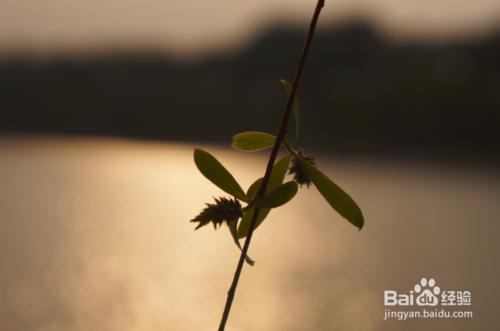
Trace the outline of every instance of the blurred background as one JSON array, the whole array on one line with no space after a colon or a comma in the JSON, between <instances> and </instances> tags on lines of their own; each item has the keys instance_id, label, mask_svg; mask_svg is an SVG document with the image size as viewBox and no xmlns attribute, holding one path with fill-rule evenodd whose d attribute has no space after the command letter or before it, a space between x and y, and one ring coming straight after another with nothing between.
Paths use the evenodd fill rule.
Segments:
<instances>
[{"instance_id":1,"label":"blurred background","mask_svg":"<svg viewBox=\"0 0 500 331\"><path fill-rule=\"evenodd\" d=\"M292 80L315 0L194 1L161 0L0 0L0 331L117 330L216 330L239 253L226 230L194 229L190 221L211 198L222 194L198 173L191 158L194 146L208 149L221 160L245 188L263 174L268 153L242 154L227 148L231 135L246 130L276 131L287 98L278 80ZM381 0L326 0L300 91L302 114L300 145L314 155L320 167L357 200L363 210L367 224L360 233L332 211L314 188L302 190L289 206L274 211L257 231L249 253L257 262L254 268L245 267L227 329L236 331L371 330L498 330L499 260L500 136L500 1L429 0L411 1ZM383 290L392 289L406 293L423 277L434 277L442 289L472 290L473 319L384 321Z\"/></svg>"}]
</instances>

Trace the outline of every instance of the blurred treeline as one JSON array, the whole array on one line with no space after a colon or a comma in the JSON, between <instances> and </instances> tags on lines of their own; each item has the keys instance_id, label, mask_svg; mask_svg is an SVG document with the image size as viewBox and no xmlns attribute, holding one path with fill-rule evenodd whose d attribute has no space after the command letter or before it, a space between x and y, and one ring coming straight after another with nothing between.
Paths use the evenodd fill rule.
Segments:
<instances>
[{"instance_id":1,"label":"blurred treeline","mask_svg":"<svg viewBox=\"0 0 500 331\"><path fill-rule=\"evenodd\" d=\"M194 62L179 61L160 52L113 53L89 57L65 57L37 60L26 57L12 57L0 59L0 133L49 133L107 135L170 140L228 141L232 134L242 130L276 131L285 101L285 94L279 82L280 78L292 79L303 41L304 34L292 28L274 27L245 49L211 56ZM446 157L481 160L498 158L500 122L500 34L480 38L442 43L404 42L391 42L377 35L369 25L359 23L337 28L322 28L313 45L300 94L302 109L302 145L338 152L365 155L394 155L428 157Z\"/></svg>"}]
</instances>

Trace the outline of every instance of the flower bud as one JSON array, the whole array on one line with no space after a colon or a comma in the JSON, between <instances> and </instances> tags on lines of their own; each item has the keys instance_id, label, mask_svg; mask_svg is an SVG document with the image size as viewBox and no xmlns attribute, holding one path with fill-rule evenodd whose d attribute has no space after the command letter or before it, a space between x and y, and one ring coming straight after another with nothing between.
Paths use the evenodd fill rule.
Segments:
<instances>
[{"instance_id":1,"label":"flower bud","mask_svg":"<svg viewBox=\"0 0 500 331\"><path fill-rule=\"evenodd\" d=\"M196 226L195 230L211 222L213 223L215 230L219 226L224 222L228 223L235 222L243 215L242 207L239 201L235 199L222 197L218 198L215 198L215 204L206 203L207 207L203 209L201 213L189 222L196 222L200 223Z\"/></svg>"},{"instance_id":2,"label":"flower bud","mask_svg":"<svg viewBox=\"0 0 500 331\"><path fill-rule=\"evenodd\" d=\"M301 165L296 156L292 160L291 165L289 169L289 175L293 175L295 182L301 186L305 184L308 188L311 184L311 180ZM298 155L311 165L315 166L314 158L305 154L303 151L298 151Z\"/></svg>"}]
</instances>

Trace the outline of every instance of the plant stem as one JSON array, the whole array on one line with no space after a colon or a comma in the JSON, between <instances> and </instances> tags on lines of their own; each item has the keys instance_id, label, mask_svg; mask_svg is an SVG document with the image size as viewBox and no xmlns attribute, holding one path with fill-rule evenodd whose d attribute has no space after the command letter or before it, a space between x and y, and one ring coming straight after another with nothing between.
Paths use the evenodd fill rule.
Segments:
<instances>
[{"instance_id":1,"label":"plant stem","mask_svg":"<svg viewBox=\"0 0 500 331\"><path fill-rule=\"evenodd\" d=\"M286 137L283 141L283 143L286 148L291 155L296 156L297 156L297 152L295 151L287 140Z\"/></svg>"},{"instance_id":2,"label":"plant stem","mask_svg":"<svg viewBox=\"0 0 500 331\"><path fill-rule=\"evenodd\" d=\"M272 169L287 131L289 119L291 113L293 102L295 98L302 75L319 16L320 12L324 5L325 0L318 0L314 12L310 25L308 33L303 50L301 55L293 84L281 121L280 127L267 165L264 177L258 191L256 199L262 198L265 194L269 182ZM225 306L218 331L224 331L226 323L228 318L240 276L253 234L260 209L256 208L252 218L246 238L237 266L230 289L229 289Z\"/></svg>"}]
</instances>

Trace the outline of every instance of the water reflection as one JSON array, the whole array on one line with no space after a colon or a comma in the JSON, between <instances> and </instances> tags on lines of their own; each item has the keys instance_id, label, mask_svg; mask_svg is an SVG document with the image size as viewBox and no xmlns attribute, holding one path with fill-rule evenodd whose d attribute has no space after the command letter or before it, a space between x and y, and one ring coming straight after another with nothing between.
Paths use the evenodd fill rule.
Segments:
<instances>
[{"instance_id":1,"label":"water reflection","mask_svg":"<svg viewBox=\"0 0 500 331\"><path fill-rule=\"evenodd\" d=\"M0 290L0 319L3 330L74 331L101 330L213 330L217 325L238 254L226 232L205 228L195 232L188 220L199 211L203 202L220 193L194 169L191 145L138 143L113 141L3 138L0 142ZM333 213L314 190L302 191L289 207L273 211L268 222L259 229L252 244L251 255L258 262L254 268L245 268L228 330L240 331L261 330L419 330L423 328L445 330L495 329L498 325L493 290L498 288L494 281L499 278L498 225L500 186L499 174L446 168L349 160L331 160L319 157L320 164L360 202L366 217L366 227L360 232ZM422 276L433 276L443 287L471 289L473 296L474 320L383 322L382 293L384 289L408 289ZM220 157L242 183L248 185L263 171L265 160L210 146L210 150Z\"/></svg>"}]
</instances>

